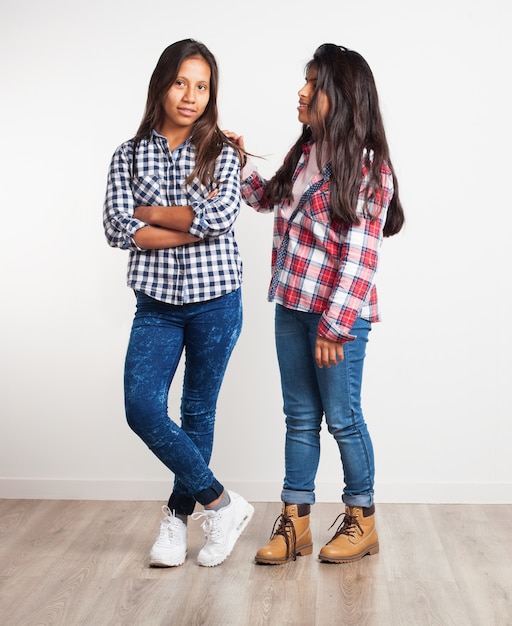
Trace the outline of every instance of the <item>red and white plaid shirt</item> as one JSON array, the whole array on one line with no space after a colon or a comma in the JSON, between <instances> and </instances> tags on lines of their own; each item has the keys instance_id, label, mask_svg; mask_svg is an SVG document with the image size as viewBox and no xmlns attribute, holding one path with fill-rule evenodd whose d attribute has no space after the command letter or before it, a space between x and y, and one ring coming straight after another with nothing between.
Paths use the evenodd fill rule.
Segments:
<instances>
[{"instance_id":1,"label":"red and white plaid shirt","mask_svg":"<svg viewBox=\"0 0 512 626\"><path fill-rule=\"evenodd\" d=\"M328 180L320 187L295 215L290 226L287 250L274 295L268 298L290 309L321 314L318 330L318 334L327 339L339 342L351 341L354 337L350 332L356 318L360 317L371 322L380 321L376 287L373 283L378 263L378 254L388 207L393 195L393 182L391 170L385 164L381 171L381 187L375 191L369 202L368 211L374 219L363 214L364 194L368 179L367 167L362 165L362 180L357 211L360 220L359 224L345 227L330 215L330 184ZM278 248L289 223L281 205L273 207L266 196L266 182L255 169L242 182L242 195L245 202L256 210L262 212L274 212L275 216L272 255L272 275L274 271ZM311 151L312 143L303 145L303 153L298 163L293 177L294 181L306 165ZM322 179L322 173L317 173L309 183L313 184Z\"/></svg>"}]
</instances>

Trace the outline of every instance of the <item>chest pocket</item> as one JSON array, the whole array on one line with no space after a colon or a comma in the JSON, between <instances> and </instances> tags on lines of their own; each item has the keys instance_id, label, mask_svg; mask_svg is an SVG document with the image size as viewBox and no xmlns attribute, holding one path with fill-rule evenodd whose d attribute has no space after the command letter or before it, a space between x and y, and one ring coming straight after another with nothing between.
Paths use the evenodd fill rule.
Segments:
<instances>
[{"instance_id":1,"label":"chest pocket","mask_svg":"<svg viewBox=\"0 0 512 626\"><path fill-rule=\"evenodd\" d=\"M160 180L158 176L145 176L134 178L132 182L132 191L135 202L137 206L159 206L163 205L160 188Z\"/></svg>"},{"instance_id":2,"label":"chest pocket","mask_svg":"<svg viewBox=\"0 0 512 626\"><path fill-rule=\"evenodd\" d=\"M314 222L318 222L328 224L331 222L330 202L330 191L327 184L317 191L311 199L308 208L308 212L309 216Z\"/></svg>"}]
</instances>

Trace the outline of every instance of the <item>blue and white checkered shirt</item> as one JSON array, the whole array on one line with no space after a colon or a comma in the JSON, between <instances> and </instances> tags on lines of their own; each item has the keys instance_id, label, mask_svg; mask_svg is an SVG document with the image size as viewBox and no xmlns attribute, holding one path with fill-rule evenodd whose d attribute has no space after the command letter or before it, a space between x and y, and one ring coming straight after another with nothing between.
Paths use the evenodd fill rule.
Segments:
<instances>
[{"instance_id":1,"label":"blue and white checkered shirt","mask_svg":"<svg viewBox=\"0 0 512 626\"><path fill-rule=\"evenodd\" d=\"M127 286L166 303L178 305L209 300L226 294L241 287L242 264L232 228L240 210L241 201L240 184L240 165L238 155L230 146L225 145L215 164L215 178L219 180L217 197L205 199L210 191L196 180L190 185L185 185L184 181L192 171L195 163L195 148L189 139L170 154L167 139L155 132L150 138L141 141L136 150L135 178L132 174L133 140L127 141L117 148L112 158L108 179L103 218L105 233L109 245L130 251L127 275ZM141 250L134 241L134 234L147 224L132 217L136 206L188 206L192 207L195 216L188 233L201 239L197 242L179 247L157 250Z\"/></svg>"}]
</instances>

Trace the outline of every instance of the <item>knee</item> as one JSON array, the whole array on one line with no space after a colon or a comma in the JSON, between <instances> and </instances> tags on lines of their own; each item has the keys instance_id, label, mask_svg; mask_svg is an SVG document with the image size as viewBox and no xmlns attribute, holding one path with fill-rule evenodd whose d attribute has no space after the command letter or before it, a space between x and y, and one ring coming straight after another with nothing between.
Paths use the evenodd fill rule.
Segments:
<instances>
[{"instance_id":1,"label":"knee","mask_svg":"<svg viewBox=\"0 0 512 626\"><path fill-rule=\"evenodd\" d=\"M353 413L351 416L345 419L334 421L328 421L327 424L328 432L338 441L356 435L358 435L367 431L367 427L362 414L357 415Z\"/></svg>"},{"instance_id":2,"label":"knee","mask_svg":"<svg viewBox=\"0 0 512 626\"><path fill-rule=\"evenodd\" d=\"M315 433L319 433L321 429L321 424L322 416L291 415L286 415L286 426L288 430L299 431L311 431Z\"/></svg>"},{"instance_id":3,"label":"knee","mask_svg":"<svg viewBox=\"0 0 512 626\"><path fill-rule=\"evenodd\" d=\"M128 425L131 429L133 431L140 436L143 431L143 424L148 422L144 414L136 405L127 403L125 406L125 414Z\"/></svg>"},{"instance_id":4,"label":"knee","mask_svg":"<svg viewBox=\"0 0 512 626\"><path fill-rule=\"evenodd\" d=\"M162 420L162 416L169 420L166 406L161 407L161 403L152 403L150 398L143 398L135 397L128 393L125 397L125 414L128 425L135 433L144 438L143 435L149 431L153 431Z\"/></svg>"},{"instance_id":5,"label":"knee","mask_svg":"<svg viewBox=\"0 0 512 626\"><path fill-rule=\"evenodd\" d=\"M151 414L147 409L138 411L132 408L131 410L126 409L126 419L129 426L134 433L155 453L169 440L169 430L172 426L173 422L169 419L167 413L163 414L160 412Z\"/></svg>"}]
</instances>

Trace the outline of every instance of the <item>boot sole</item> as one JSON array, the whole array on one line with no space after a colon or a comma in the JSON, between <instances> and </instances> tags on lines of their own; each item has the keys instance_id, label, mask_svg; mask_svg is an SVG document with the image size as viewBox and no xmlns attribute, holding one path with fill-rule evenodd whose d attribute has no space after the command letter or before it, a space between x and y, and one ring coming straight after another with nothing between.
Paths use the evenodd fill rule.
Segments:
<instances>
[{"instance_id":1,"label":"boot sole","mask_svg":"<svg viewBox=\"0 0 512 626\"><path fill-rule=\"evenodd\" d=\"M294 560L291 555L286 558L282 559L275 559L255 556L255 561L257 564L272 565L278 565L287 563ZM300 548L300 549L296 554L296 556L306 556L312 554L313 548L313 544L309 544Z\"/></svg>"},{"instance_id":2,"label":"boot sole","mask_svg":"<svg viewBox=\"0 0 512 626\"><path fill-rule=\"evenodd\" d=\"M378 543L371 546L364 551L356 555L349 557L333 557L320 554L318 558L323 562L334 563L340 564L353 562L359 560L368 555L376 555L379 551L379 545Z\"/></svg>"}]
</instances>

